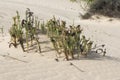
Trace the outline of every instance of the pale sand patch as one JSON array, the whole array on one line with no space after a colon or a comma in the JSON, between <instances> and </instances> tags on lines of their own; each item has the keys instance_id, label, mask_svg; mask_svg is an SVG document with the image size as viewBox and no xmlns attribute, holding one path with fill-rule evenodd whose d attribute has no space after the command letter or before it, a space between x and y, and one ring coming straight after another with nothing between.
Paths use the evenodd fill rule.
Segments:
<instances>
[{"instance_id":1,"label":"pale sand patch","mask_svg":"<svg viewBox=\"0 0 120 80\"><path fill-rule=\"evenodd\" d=\"M69 0L17 0L0 0L0 25L5 27L5 33L6 33L4 37L0 36L0 80L120 80L120 28L120 23L118 20L108 21L108 18L106 18L102 17L102 19L94 20L91 19L87 20L83 20L79 19L79 12L83 11L79 8L79 4L69 2ZM26 8L30 8L35 14L35 15L39 17L39 19L43 19L46 20L50 18L54 15L58 18L62 19L67 21L68 24L72 24L74 19L75 24L81 24L81 25L84 30L84 34L89 38L89 37L97 44L105 44L107 49L107 53L106 57L102 57L101 55L97 54L93 54L87 58L80 58L80 60L67 61L63 61L61 58L59 62L55 62L56 55L56 51L54 51L52 45L47 37L43 35L40 36L41 42L46 41L45 43L41 43L43 53L39 54L38 51L36 54L34 51L30 51L30 53L23 53L21 48L19 46L16 50L14 47L8 48L8 43L10 39L10 37L8 33L8 29L11 27L12 21L12 16L16 15L14 14L17 9L20 13L22 18L24 17L24 13L26 9ZM75 65L69 65L71 61Z\"/></svg>"}]
</instances>

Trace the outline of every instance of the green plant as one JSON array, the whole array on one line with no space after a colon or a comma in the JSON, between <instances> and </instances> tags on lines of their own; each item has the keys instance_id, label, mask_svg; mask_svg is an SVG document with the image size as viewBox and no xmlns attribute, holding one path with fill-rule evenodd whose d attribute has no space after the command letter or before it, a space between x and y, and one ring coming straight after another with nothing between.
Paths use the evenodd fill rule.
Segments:
<instances>
[{"instance_id":1,"label":"green plant","mask_svg":"<svg viewBox=\"0 0 120 80\"><path fill-rule=\"evenodd\" d=\"M12 45L14 45L16 48L18 44L17 43L19 42L23 50L24 51L25 51L24 47L23 43L24 45L24 39L25 41L25 42L27 46L27 51L29 51L29 46L30 48L29 43L29 41L31 41L31 45L33 45L33 41L34 39L36 43L37 43L39 51L41 54L41 49L38 36L38 32L40 24L40 20L39 22L36 18L34 22L34 19L33 12L30 11L30 9L27 9L25 15L26 13L26 19L21 20L23 21L20 20L20 16L17 10L16 14L17 13L18 14L14 17L13 18L13 22L14 22L12 26L9 31L11 37L11 41L12 41L9 46L10 47ZM25 36L23 40L23 35L25 35ZM22 29L25 28L25 30Z\"/></svg>"},{"instance_id":2,"label":"green plant","mask_svg":"<svg viewBox=\"0 0 120 80\"><path fill-rule=\"evenodd\" d=\"M9 48L13 43L14 47L17 47L17 42L19 42L24 52L23 38L23 33L20 21L20 16L18 10L16 13L18 14L14 17L13 18L13 24L9 31L11 38L12 43L10 43Z\"/></svg>"},{"instance_id":3,"label":"green plant","mask_svg":"<svg viewBox=\"0 0 120 80\"><path fill-rule=\"evenodd\" d=\"M30 12L32 11L28 8L26 11L26 19L23 19L22 22L23 29L24 27L26 31L26 35L25 33L26 37L27 51L29 50L29 38L31 42L31 45L33 45L33 40L35 40L38 46L39 51L41 54L41 49L38 36L38 32L40 24L40 21L38 21L38 17L37 19L36 17L34 21L34 17L33 12Z\"/></svg>"},{"instance_id":4,"label":"green plant","mask_svg":"<svg viewBox=\"0 0 120 80\"><path fill-rule=\"evenodd\" d=\"M73 60L74 58L75 53L76 55L75 51L80 51L81 54L83 55L87 55L90 50L91 50L92 46L92 41L86 39L84 35L82 38L80 36L82 32L82 30L80 26L80 25L75 26L74 24L69 26L70 27L67 31L66 28L66 22L64 21L57 20L54 16L53 18L49 20L46 24L47 29L47 33L49 33L48 37L49 36L50 37L52 44L53 42L53 46L59 55L60 54L63 52L65 56L66 60L69 60L69 57L70 55ZM79 56L79 52L77 53ZM82 54L85 53L87 54Z\"/></svg>"}]
</instances>

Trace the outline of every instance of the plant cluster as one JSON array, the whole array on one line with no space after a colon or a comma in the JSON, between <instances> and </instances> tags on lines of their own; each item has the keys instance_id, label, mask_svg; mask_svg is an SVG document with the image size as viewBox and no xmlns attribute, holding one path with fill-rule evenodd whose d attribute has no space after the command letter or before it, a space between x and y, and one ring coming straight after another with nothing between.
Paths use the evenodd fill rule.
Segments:
<instances>
[{"instance_id":1,"label":"plant cluster","mask_svg":"<svg viewBox=\"0 0 120 80\"><path fill-rule=\"evenodd\" d=\"M81 25L74 26L76 25L71 25L68 27L66 27L66 22L64 21L56 20L54 16L54 18L49 20L46 24L47 29L47 33L50 38L52 43L53 43L53 45L58 54L64 53L66 60L69 60L69 56L73 59L76 57L74 56L77 52L78 56L81 54L82 55L88 56L87 55L91 49L92 47L93 42L91 41L89 40L91 39L86 39L86 38L83 34L81 37L82 30L80 26Z\"/></svg>"},{"instance_id":2,"label":"plant cluster","mask_svg":"<svg viewBox=\"0 0 120 80\"><path fill-rule=\"evenodd\" d=\"M13 47L17 47L17 46L19 42L21 46L23 50L23 51L28 51L30 46L29 43L30 41L32 46L33 44L33 40L35 40L38 46L40 53L41 51L38 35L39 25L40 22L34 17L33 12L30 11L30 9L27 9L26 12L26 19L21 20L20 17L19 13L17 10L17 14L14 18L13 16L13 24L9 31L11 38L11 43L9 45L10 48L12 44L13 45L15 46ZM26 43L27 47L27 49L25 50L24 43Z\"/></svg>"},{"instance_id":3,"label":"plant cluster","mask_svg":"<svg viewBox=\"0 0 120 80\"><path fill-rule=\"evenodd\" d=\"M28 52L30 47L35 46L34 42L35 43L36 43L38 47L39 52L41 53L41 49L39 39L39 33L47 34L51 41L55 50L56 50L58 55L64 54L66 60L77 58L81 55L85 57L89 54L92 49L93 41L90 41L92 40L86 38L84 34L83 36L82 33L83 30L80 25L75 26L74 24L69 26L66 26L66 22L64 21L59 20L54 17L46 22L45 24L44 21L40 24L40 21L38 21L38 18L34 17L33 12L30 11L30 9L27 9L25 15L26 13L26 18L22 20L21 21L20 16L18 10L16 13L18 14L14 17L13 18L13 24L9 31L11 38L11 43L9 45L10 48L12 44L16 49L19 43L20 44L24 52L26 51ZM97 50L96 53L104 53L103 55L107 54L106 53L106 49L104 50L101 48ZM104 45L103 46L104 48Z\"/></svg>"}]
</instances>

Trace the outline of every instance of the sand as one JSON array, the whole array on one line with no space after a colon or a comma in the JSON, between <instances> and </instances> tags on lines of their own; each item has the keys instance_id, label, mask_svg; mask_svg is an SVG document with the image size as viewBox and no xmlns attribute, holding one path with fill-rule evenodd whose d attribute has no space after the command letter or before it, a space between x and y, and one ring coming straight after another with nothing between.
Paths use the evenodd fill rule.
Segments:
<instances>
[{"instance_id":1,"label":"sand","mask_svg":"<svg viewBox=\"0 0 120 80\"><path fill-rule=\"evenodd\" d=\"M97 18L85 20L79 18L79 13L83 13L83 9L80 9L79 4L75 3L69 2L69 0L17 0L0 0L0 27L4 26L4 32L3 36L0 32L0 80L120 80L120 28L120 21L116 19L113 19L113 21L109 21L110 18L108 18L101 16L100 19L95 19ZM61 57L59 62L55 61L56 56L56 52L53 48L52 45L47 37L48 36L42 35L40 36L40 40L41 42L45 41L46 42L41 44L41 45L43 53L41 53L41 54L37 52L31 51L29 53L25 52L24 53L20 47L16 48L13 47L9 48L8 44L10 40L10 35L9 37L8 31L11 26L12 22L12 17L16 14L16 10L20 11L21 18L22 18L26 17L24 16L26 8L30 8L39 19L44 20L50 19L54 15L62 20L66 20L68 25L69 24L80 24L84 31L83 34L84 34L89 38L94 41L94 43L98 45L105 44L106 46L107 53L105 57L102 56L102 54L96 54L94 53L89 56L86 58L81 58L78 60L63 61L65 60L61 59ZM70 63L72 63L75 65L70 65Z\"/></svg>"}]
</instances>

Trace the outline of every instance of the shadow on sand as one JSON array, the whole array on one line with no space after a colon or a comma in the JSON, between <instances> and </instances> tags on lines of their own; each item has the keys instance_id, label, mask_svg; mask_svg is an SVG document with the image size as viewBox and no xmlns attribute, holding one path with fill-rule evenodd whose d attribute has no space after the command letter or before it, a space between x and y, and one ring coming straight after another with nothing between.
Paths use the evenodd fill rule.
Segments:
<instances>
[{"instance_id":1,"label":"shadow on sand","mask_svg":"<svg viewBox=\"0 0 120 80\"><path fill-rule=\"evenodd\" d=\"M96 53L96 51L91 51L87 56L87 57L80 56L80 58L78 59L79 58L75 58L75 60L107 60L118 62L120 62L120 58L119 57L109 56L108 55L104 56L102 56L104 55L100 53Z\"/></svg>"}]
</instances>

